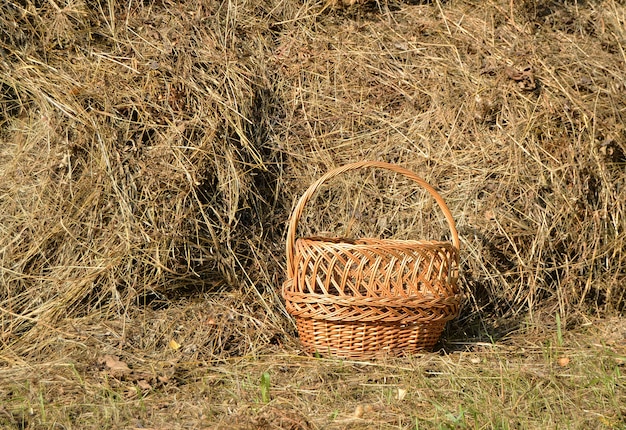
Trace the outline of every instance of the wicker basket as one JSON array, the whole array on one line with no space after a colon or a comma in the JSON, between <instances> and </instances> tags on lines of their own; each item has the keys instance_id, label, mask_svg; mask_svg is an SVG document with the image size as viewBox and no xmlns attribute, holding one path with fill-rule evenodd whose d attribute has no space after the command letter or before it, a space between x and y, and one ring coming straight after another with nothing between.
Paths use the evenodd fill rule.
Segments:
<instances>
[{"instance_id":1,"label":"wicker basket","mask_svg":"<svg viewBox=\"0 0 626 430\"><path fill-rule=\"evenodd\" d=\"M441 196L423 180L410 171L395 165L382 162L362 161L337 168L327 173L309 187L300 199L293 212L289 223L286 246L287 262L287 280L282 287L287 310L295 319L301 342L307 352L336 357L364 359L385 355L398 356L431 349L438 340L447 321L456 317L459 311L460 293L457 286L459 255L459 238L452 215ZM443 212L452 233L452 242L413 240L360 239L354 240L335 238L295 238L297 227L305 205L324 182L347 171L370 167L386 169L403 175L426 189L434 198Z\"/></svg>"}]
</instances>

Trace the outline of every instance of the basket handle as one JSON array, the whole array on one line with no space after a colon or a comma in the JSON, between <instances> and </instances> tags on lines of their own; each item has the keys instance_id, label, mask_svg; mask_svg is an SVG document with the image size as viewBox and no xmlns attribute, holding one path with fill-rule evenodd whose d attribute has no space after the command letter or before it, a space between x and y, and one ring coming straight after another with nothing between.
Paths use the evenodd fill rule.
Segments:
<instances>
[{"instance_id":1,"label":"basket handle","mask_svg":"<svg viewBox=\"0 0 626 430\"><path fill-rule=\"evenodd\" d=\"M457 255L460 248L460 243L457 231L453 217L449 209L444 200L431 185L411 171L396 165L390 163L377 161L361 161L342 166L329 171L312 184L300 198L292 213L288 229L286 244L286 249L288 276L289 279L293 278L295 274L294 260L295 238L298 223L305 206L312 196L321 186L325 182L332 178L348 171L371 167L385 169L398 173L415 182L428 191L436 201L443 213L448 223L452 236L453 245L457 251Z\"/></svg>"}]
</instances>

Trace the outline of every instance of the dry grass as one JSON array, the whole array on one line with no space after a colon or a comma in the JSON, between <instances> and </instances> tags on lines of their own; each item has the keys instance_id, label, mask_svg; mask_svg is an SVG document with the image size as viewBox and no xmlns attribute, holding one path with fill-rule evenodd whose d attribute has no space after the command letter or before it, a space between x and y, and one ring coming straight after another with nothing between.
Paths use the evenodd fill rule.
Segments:
<instances>
[{"instance_id":1,"label":"dry grass","mask_svg":"<svg viewBox=\"0 0 626 430\"><path fill-rule=\"evenodd\" d=\"M626 7L617 0L579 2L531 1L370 2L273 0L109 2L72 0L3 2L0 12L0 370L16 383L4 384L1 394L17 400L1 411L17 428L53 428L54 422L28 409L47 411L70 429L75 416L114 428L164 423L231 423L229 416L240 416L242 426L271 426L257 421L275 414L284 428L359 427L428 428L463 413L466 426L494 428L598 427L600 416L619 427L624 411L610 405L623 398L623 384L606 349L584 350L589 338L570 344L578 371L561 378L542 357L551 348L536 345L517 356L515 347L497 346L492 365L479 372L450 357L427 356L425 363L451 366L443 384L401 406L370 410L372 421L331 421L334 404L358 391L368 399L348 401L336 415L344 419L358 405L388 403L393 390L377 380L370 387L358 364L346 364L349 376L344 388L315 372L341 373L343 364L298 358L295 332L277 292L284 277L284 226L295 201L311 182L332 167L364 158L397 162L421 174L441 191L456 219L462 242L462 282L467 298L461 318L449 327L448 339L492 342L525 324L536 325L559 314L566 329L582 325L590 315L623 315L626 277L626 90ZM301 233L447 238L446 225L424 194L405 181L382 172L356 172L329 184L303 215ZM285 394L258 406L249 389L266 367L301 367L303 373L271 373ZM107 353L121 356L144 376L109 380L98 360ZM405 386L429 387L412 375L421 358L391 365ZM456 390L467 378L482 410L474 411ZM171 396L182 396L195 418L170 413ZM501 426L490 416L497 398L511 407ZM548 389L556 402L571 394L575 399L558 409L539 405ZM128 397L127 388L143 379L150 387L149 396ZM521 371L524 359L547 367L539 377ZM394 408L426 412L395 422ZM199 401L205 395L234 399L236 406L211 400L205 408ZM619 382L619 388L594 389L594 380ZM558 421L586 410L595 411L569 424ZM497 373L513 378L492 392ZM300 376L317 388L292 388ZM582 399L589 394L598 401L587 409ZM64 393L73 404L49 400ZM320 406L307 406L310 395Z\"/></svg>"},{"instance_id":2,"label":"dry grass","mask_svg":"<svg viewBox=\"0 0 626 430\"><path fill-rule=\"evenodd\" d=\"M593 321L576 330L559 334L554 323L531 327L496 344L486 343L447 344L448 353L430 353L400 360L381 360L375 363L308 358L297 354L296 348L270 347L237 357L216 361L199 360L185 337L190 327L180 322L194 320L183 312L177 313L173 322L171 310L147 315L152 318L160 315L160 332L166 340L176 337L182 346L177 350L150 338L134 339L137 321L133 318L105 327L90 327L79 321L64 326L65 336L59 338L44 364L0 369L0 425L4 428L39 429L55 428L76 429L181 429L185 428L206 429L465 429L533 429L556 428L587 429L622 429L626 424L626 378L623 371L626 361L626 328L622 320ZM269 374L269 383L261 384L262 374ZM191 306L185 311L192 314L200 308ZM108 361L107 355L115 355L119 361ZM123 323L127 324L128 336L123 336ZM116 343L127 338L123 346Z\"/></svg>"}]
</instances>

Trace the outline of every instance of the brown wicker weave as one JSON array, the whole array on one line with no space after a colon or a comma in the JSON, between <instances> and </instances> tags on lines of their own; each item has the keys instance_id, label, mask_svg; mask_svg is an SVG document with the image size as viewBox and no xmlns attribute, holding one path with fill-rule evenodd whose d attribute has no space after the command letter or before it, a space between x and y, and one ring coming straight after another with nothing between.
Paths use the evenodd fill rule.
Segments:
<instances>
[{"instance_id":1,"label":"brown wicker weave","mask_svg":"<svg viewBox=\"0 0 626 430\"><path fill-rule=\"evenodd\" d=\"M300 199L293 212L289 223L286 246L288 279L283 286L283 294L288 312L294 316L301 341L307 352L346 358L371 358L382 355L403 355L432 348L439 338L446 322L458 315L461 294L457 286L459 255L459 238L451 212L441 197L430 185L410 171L389 163L370 161L362 161L337 168L327 173L309 187ZM413 240L360 239L355 240L317 237L295 239L297 227L305 205L323 183L344 172L368 167L381 168L401 174L419 184L432 195L443 212L452 233L452 242Z\"/></svg>"}]
</instances>

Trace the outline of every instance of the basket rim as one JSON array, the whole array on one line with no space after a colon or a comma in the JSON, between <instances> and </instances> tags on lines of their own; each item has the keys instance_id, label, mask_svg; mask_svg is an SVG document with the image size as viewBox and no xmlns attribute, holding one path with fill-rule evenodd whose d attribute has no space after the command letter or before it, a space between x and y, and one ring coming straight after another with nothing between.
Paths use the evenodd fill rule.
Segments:
<instances>
[{"instance_id":1,"label":"basket rim","mask_svg":"<svg viewBox=\"0 0 626 430\"><path fill-rule=\"evenodd\" d=\"M371 301L358 301L343 303L347 300L335 300L331 297L323 297L323 300L292 300L286 298L286 309L293 317L308 318L316 320L364 322L378 322L402 324L417 323L431 323L437 321L443 322L451 320L457 317L460 310L461 300L460 294L436 302L422 303L418 306L413 306L409 303L401 303L397 301L377 301L382 305L377 305Z\"/></svg>"},{"instance_id":2,"label":"basket rim","mask_svg":"<svg viewBox=\"0 0 626 430\"><path fill-rule=\"evenodd\" d=\"M406 297L400 296L371 297L357 296L340 296L327 294L313 293L305 293L290 291L285 284L284 294L285 300L294 303L323 304L330 304L348 307L365 307L414 308L423 308L423 309L460 303L465 295L461 291L448 295L439 295L429 294L421 296L410 296Z\"/></svg>"},{"instance_id":3,"label":"basket rim","mask_svg":"<svg viewBox=\"0 0 626 430\"><path fill-rule=\"evenodd\" d=\"M413 247L417 246L434 247L445 247L456 251L457 249L451 241L439 240L405 239L373 238L369 237L361 238L331 237L317 236L301 237L296 239L296 246L300 243L318 243L330 246L353 247L359 249L359 248L383 245L398 247Z\"/></svg>"},{"instance_id":4,"label":"basket rim","mask_svg":"<svg viewBox=\"0 0 626 430\"><path fill-rule=\"evenodd\" d=\"M456 318L459 312L448 312L441 314L438 318L434 318L430 320L424 320L424 317L414 317L410 318L405 315L398 316L393 318L380 318L379 316L371 317L364 317L360 315L345 316L347 315L334 316L329 313L321 313L308 311L296 312L292 315L294 319L298 319L316 321L327 321L337 323L347 323L393 326L400 327L413 325L416 326L428 326L434 324L444 324Z\"/></svg>"}]
</instances>

